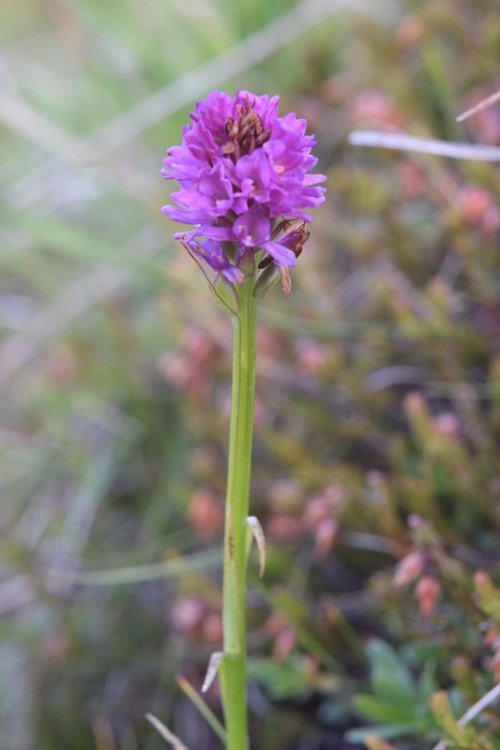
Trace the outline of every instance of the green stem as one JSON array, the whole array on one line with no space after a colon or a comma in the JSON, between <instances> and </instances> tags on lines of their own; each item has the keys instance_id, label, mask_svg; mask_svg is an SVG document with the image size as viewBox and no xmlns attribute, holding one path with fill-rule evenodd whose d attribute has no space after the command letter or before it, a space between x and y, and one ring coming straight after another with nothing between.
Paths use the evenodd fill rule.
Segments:
<instances>
[{"instance_id":1,"label":"green stem","mask_svg":"<svg viewBox=\"0 0 500 750\"><path fill-rule=\"evenodd\" d=\"M248 750L246 624L246 543L250 485L255 384L256 336L256 306L254 294L254 278L249 275L238 289L239 303L238 314L233 317L233 350L232 395L224 547L224 591L223 614L224 636L224 658L221 666L223 697L227 737L227 750Z\"/></svg>"}]
</instances>

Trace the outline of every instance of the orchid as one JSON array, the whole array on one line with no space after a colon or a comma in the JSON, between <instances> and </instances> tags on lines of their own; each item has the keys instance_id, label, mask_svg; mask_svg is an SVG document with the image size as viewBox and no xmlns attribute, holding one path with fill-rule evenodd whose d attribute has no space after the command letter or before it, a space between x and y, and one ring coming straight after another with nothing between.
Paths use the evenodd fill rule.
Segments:
<instances>
[{"instance_id":1,"label":"orchid","mask_svg":"<svg viewBox=\"0 0 500 750\"><path fill-rule=\"evenodd\" d=\"M291 289L289 268L295 266L309 235L306 226L311 220L307 210L321 204L325 200L324 175L309 172L318 164L311 151L316 139L306 133L306 121L291 113L279 117L278 108L279 97L259 96L240 90L234 98L218 90L196 105L191 124L184 126L182 144L168 149L162 173L165 179L178 181L179 189L171 194L174 205L165 205L162 210L170 219L192 226L190 230L175 234L206 275L217 302L231 315L233 338L232 398L224 537L223 650L212 655L203 689L207 689L218 672L220 676L226 727L223 731L227 750L248 750L248 724L246 694L247 669L246 588L248 553L253 538L258 546L262 574L265 561L265 538L257 518L249 514L255 385L257 300L280 277L286 297ZM215 279L209 280L206 268L215 272Z\"/></svg>"},{"instance_id":2,"label":"orchid","mask_svg":"<svg viewBox=\"0 0 500 750\"><path fill-rule=\"evenodd\" d=\"M261 268L271 263L280 268L293 267L308 236L305 226L311 219L305 211L324 202L325 188L318 184L326 180L325 175L309 173L318 163L310 151L315 144L314 136L306 134L306 121L292 113L279 117L278 110L279 97L259 96L241 89L234 98L223 92L215 91L196 105L191 124L184 127L181 145L170 148L164 161L163 177L167 180L177 180L181 188L170 195L175 205L166 205L161 210L172 220L194 226L192 230L175 234L190 253L205 263L232 284L243 284L245 263L256 255Z\"/></svg>"}]
</instances>

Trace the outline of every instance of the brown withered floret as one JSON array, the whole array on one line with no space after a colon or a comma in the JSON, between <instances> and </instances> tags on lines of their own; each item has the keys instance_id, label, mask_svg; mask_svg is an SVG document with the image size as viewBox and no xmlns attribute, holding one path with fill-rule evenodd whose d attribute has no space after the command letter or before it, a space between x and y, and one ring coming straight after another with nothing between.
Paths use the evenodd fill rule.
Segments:
<instances>
[{"instance_id":1,"label":"brown withered floret","mask_svg":"<svg viewBox=\"0 0 500 750\"><path fill-rule=\"evenodd\" d=\"M310 231L306 228L306 224L303 220L295 229L290 232L292 239L288 238L287 241L287 245L294 253L296 257L299 257L302 252L304 246L310 235ZM282 232L287 232L293 223L285 219L277 225L273 233L273 238ZM268 256L259 263L259 269L266 268L272 261L272 257Z\"/></svg>"},{"instance_id":2,"label":"brown withered floret","mask_svg":"<svg viewBox=\"0 0 500 750\"><path fill-rule=\"evenodd\" d=\"M268 130L264 130L261 119L252 108L245 108L241 105L237 107L236 118L229 118L226 122L226 132L229 140L222 145L222 149L223 153L230 156L235 163L242 155L254 153L255 148L262 146L270 138L271 132Z\"/></svg>"}]
</instances>

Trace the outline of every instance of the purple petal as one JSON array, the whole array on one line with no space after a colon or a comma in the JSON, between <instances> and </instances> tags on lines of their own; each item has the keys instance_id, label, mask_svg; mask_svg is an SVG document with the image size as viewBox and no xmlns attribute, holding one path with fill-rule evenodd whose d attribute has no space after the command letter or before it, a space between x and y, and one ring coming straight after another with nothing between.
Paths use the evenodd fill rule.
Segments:
<instances>
[{"instance_id":1,"label":"purple petal","mask_svg":"<svg viewBox=\"0 0 500 750\"><path fill-rule=\"evenodd\" d=\"M269 238L271 228L269 219L259 205L253 205L250 209L235 220L233 227L233 232L236 239L247 248L258 247Z\"/></svg>"},{"instance_id":2,"label":"purple petal","mask_svg":"<svg viewBox=\"0 0 500 750\"><path fill-rule=\"evenodd\" d=\"M277 266L295 266L297 261L296 257L294 252L284 245L272 240L268 240L260 246L269 253Z\"/></svg>"}]
</instances>

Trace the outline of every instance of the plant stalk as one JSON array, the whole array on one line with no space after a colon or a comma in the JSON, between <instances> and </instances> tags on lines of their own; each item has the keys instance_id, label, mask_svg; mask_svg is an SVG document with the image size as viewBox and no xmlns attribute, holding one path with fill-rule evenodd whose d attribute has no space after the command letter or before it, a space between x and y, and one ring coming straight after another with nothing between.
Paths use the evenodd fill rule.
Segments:
<instances>
[{"instance_id":1,"label":"plant stalk","mask_svg":"<svg viewBox=\"0 0 500 750\"><path fill-rule=\"evenodd\" d=\"M226 750L248 750L247 683L246 626L247 518L249 510L255 386L256 354L256 303L254 295L255 282L253 276L247 276L238 290L239 302L238 313L232 317L233 337L232 393L224 545L224 579L223 602L224 654L221 666L221 678L227 738Z\"/></svg>"}]
</instances>

